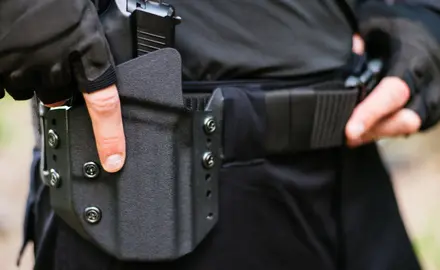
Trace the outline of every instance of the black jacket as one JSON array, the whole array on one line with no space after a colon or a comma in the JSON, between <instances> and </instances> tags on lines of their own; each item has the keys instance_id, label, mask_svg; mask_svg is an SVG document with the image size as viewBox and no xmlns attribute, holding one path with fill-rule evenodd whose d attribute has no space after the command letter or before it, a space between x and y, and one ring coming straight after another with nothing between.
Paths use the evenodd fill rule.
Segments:
<instances>
[{"instance_id":1,"label":"black jacket","mask_svg":"<svg viewBox=\"0 0 440 270\"><path fill-rule=\"evenodd\" d=\"M116 81L112 57L104 33L94 6L89 0L40 0L36 1L18 0L1 0L0 5L0 83L15 99L22 100L31 98L35 93L45 103L52 103L69 98L75 90L90 92L109 86Z\"/></svg>"}]
</instances>

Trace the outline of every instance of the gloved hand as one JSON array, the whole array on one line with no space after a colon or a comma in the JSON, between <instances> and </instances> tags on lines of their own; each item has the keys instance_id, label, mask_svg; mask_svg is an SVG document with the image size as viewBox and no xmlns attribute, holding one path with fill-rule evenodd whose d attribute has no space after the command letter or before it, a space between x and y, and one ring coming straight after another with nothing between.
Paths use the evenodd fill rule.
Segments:
<instances>
[{"instance_id":1,"label":"gloved hand","mask_svg":"<svg viewBox=\"0 0 440 270\"><path fill-rule=\"evenodd\" d=\"M119 98L115 84L116 78L112 57L96 9L90 0L0 0L0 97L4 96L4 88L15 100L26 100L32 98L35 94L46 106L57 106L63 104L65 100L71 98L74 92L80 90L84 95L85 100L92 122L100 158L105 170L112 172L118 171L122 166L125 160L125 143Z\"/></svg>"},{"instance_id":2,"label":"gloved hand","mask_svg":"<svg viewBox=\"0 0 440 270\"><path fill-rule=\"evenodd\" d=\"M365 43L366 52L370 57L383 59L385 66L384 78L366 99L357 106L346 126L346 133L349 145L356 146L379 138L406 135L430 128L440 120L440 29L436 26L440 25L440 14L420 6L413 6L406 4L395 4L390 6L380 2L369 2L360 7L359 14L360 33Z\"/></svg>"}]
</instances>

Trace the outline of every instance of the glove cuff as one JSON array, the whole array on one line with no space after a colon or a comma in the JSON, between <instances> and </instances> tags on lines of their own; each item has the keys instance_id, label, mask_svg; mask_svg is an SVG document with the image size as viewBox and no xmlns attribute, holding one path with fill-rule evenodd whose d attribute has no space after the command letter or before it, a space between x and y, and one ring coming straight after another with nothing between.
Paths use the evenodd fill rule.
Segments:
<instances>
[{"instance_id":1,"label":"glove cuff","mask_svg":"<svg viewBox=\"0 0 440 270\"><path fill-rule=\"evenodd\" d=\"M86 81L81 87L82 91L86 92L87 93L91 93L108 87L116 83L117 79L115 70L113 66L111 65L102 75L93 81Z\"/></svg>"}]
</instances>

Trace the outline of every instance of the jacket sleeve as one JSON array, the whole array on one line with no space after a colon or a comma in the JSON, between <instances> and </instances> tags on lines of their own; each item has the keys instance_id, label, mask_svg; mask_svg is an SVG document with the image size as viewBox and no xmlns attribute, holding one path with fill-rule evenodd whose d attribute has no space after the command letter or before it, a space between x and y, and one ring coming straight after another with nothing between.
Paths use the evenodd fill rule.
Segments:
<instances>
[{"instance_id":1,"label":"jacket sleeve","mask_svg":"<svg viewBox=\"0 0 440 270\"><path fill-rule=\"evenodd\" d=\"M422 130L430 128L440 120L440 27L440 1L422 0L415 0L397 1L393 4L388 4L384 1L368 0L358 6L357 11L360 33L366 43L366 53L371 57L384 59L386 69L383 76L396 76L402 78L409 86L411 90L411 99L406 106L418 113L422 120Z\"/></svg>"},{"instance_id":2,"label":"jacket sleeve","mask_svg":"<svg viewBox=\"0 0 440 270\"><path fill-rule=\"evenodd\" d=\"M36 1L22 0L0 0L0 89L4 88L14 99L23 100L31 98L35 93L43 103L52 103L70 98L74 91L92 92L109 86L117 82L112 57L96 10L91 0L40 0Z\"/></svg>"}]
</instances>

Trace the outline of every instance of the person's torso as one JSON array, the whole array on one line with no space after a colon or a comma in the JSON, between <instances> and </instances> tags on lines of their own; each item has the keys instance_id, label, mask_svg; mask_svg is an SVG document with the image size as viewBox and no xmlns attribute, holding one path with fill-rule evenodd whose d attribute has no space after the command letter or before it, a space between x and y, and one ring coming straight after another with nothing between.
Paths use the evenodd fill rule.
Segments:
<instances>
[{"instance_id":1,"label":"person's torso","mask_svg":"<svg viewBox=\"0 0 440 270\"><path fill-rule=\"evenodd\" d=\"M289 77L328 70L337 69L346 64L350 55L352 32L347 16L335 2L339 0L164 0L176 8L178 15L182 17L183 21L177 28L177 48L182 56L184 77L188 80L221 80L243 78ZM36 98L33 102L35 139L37 139L35 148L39 149L40 139L40 133L38 127L38 111ZM126 8L124 0L117 0L121 10Z\"/></svg>"},{"instance_id":2,"label":"person's torso","mask_svg":"<svg viewBox=\"0 0 440 270\"><path fill-rule=\"evenodd\" d=\"M176 9L178 15L182 17L182 22L177 28L176 44L177 48L182 55L185 79L192 80L216 80L246 78L266 78L289 77L336 69L346 64L351 52L351 41L353 32L346 11L339 5L346 5L341 1L333 0L184 0L168 0ZM354 1L348 0L348 10Z\"/></svg>"}]
</instances>

